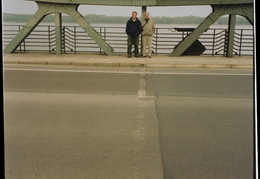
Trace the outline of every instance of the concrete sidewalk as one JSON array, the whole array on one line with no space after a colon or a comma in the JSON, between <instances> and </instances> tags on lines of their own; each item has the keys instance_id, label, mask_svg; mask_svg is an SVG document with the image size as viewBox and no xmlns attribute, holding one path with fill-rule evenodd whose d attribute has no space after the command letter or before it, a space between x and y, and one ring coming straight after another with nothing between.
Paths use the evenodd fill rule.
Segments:
<instances>
[{"instance_id":1,"label":"concrete sidewalk","mask_svg":"<svg viewBox=\"0 0 260 179\"><path fill-rule=\"evenodd\" d=\"M127 58L126 55L112 56L101 55L95 54L65 54L59 55L48 53L14 53L10 54L4 54L4 64L24 64L47 65L86 66L112 67L136 67L159 68L195 68L218 69L246 69L253 70L254 65L254 61L252 56L246 57L237 57L229 58L218 56L192 56L170 57L166 55L155 55L150 58L138 58L134 57L130 58Z\"/></svg>"}]
</instances>

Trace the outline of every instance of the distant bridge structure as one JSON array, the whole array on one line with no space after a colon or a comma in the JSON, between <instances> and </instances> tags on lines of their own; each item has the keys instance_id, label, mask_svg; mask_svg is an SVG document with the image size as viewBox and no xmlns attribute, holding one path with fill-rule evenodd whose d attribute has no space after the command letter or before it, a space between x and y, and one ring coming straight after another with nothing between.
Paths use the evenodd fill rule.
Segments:
<instances>
[{"instance_id":1,"label":"distant bridge structure","mask_svg":"<svg viewBox=\"0 0 260 179\"><path fill-rule=\"evenodd\" d=\"M114 56L118 54L114 50L83 17L77 10L80 5L96 5L119 6L137 6L142 7L142 16L143 16L148 6L185 6L206 5L210 5L213 10L203 21L200 25L196 28L173 49L169 56L181 56L199 37L206 30L223 15L229 15L228 35L227 39L228 43L226 57L233 57L234 34L235 30L236 15L240 15L246 18L252 26L254 23L253 0L182 0L28 0L31 1L35 1L38 6L38 10L6 47L3 53L13 53L43 19L50 14L55 14L56 48L56 54L62 54L62 14L68 14L77 23L81 26L84 30L107 55Z\"/></svg>"}]
</instances>

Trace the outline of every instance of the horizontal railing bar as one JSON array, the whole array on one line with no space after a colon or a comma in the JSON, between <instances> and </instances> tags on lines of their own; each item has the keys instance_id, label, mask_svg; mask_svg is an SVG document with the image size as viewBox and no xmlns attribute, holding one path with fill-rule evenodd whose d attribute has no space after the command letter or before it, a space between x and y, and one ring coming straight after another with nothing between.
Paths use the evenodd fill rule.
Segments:
<instances>
[{"instance_id":1,"label":"horizontal railing bar","mask_svg":"<svg viewBox=\"0 0 260 179\"><path fill-rule=\"evenodd\" d=\"M65 53L75 50L77 52L81 51L86 52L93 51L103 53L99 46L95 42L80 26L65 25L62 29L62 34L63 48L65 48ZM47 47L45 51L49 51L54 49L56 43L55 26L39 25L26 39L16 51L32 51L32 48ZM169 53L172 51L177 44L191 32L178 32L173 28L163 28L156 28L156 32L153 36L152 47L156 54ZM206 50L203 54L215 54L223 55L226 50L226 42L227 29L219 28L210 28L200 36L198 40L205 46ZM112 26L104 27L94 26L94 28L105 40L109 44L114 48L114 50L119 52L123 49L126 49L127 43L127 36L125 33L125 27L116 27ZM249 53L253 54L254 42L253 29L236 29L234 36L234 49L237 53L242 54ZM3 33L3 45L6 46L22 28L25 25L3 25L4 28ZM11 29L15 27L17 29Z\"/></svg>"}]
</instances>

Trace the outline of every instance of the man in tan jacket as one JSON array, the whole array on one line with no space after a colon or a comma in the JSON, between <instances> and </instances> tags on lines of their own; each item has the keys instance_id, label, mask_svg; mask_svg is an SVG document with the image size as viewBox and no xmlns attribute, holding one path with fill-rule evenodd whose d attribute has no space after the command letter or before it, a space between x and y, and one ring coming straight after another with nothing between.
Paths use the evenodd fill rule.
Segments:
<instances>
[{"instance_id":1,"label":"man in tan jacket","mask_svg":"<svg viewBox=\"0 0 260 179\"><path fill-rule=\"evenodd\" d=\"M152 36L155 32L155 27L154 22L151 18L150 20L150 16L149 12L146 12L145 14L145 18L142 23L142 26L143 30L141 34L142 34L142 56L143 58L147 56L146 50L146 46L148 46L148 58L151 58L151 50L152 40Z\"/></svg>"}]
</instances>

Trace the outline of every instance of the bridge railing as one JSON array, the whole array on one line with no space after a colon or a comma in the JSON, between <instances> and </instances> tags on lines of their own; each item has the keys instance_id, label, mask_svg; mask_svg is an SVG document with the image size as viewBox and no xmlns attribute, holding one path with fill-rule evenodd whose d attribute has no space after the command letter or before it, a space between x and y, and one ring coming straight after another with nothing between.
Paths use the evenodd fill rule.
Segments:
<instances>
[{"instance_id":1,"label":"bridge railing","mask_svg":"<svg viewBox=\"0 0 260 179\"><path fill-rule=\"evenodd\" d=\"M103 54L103 52L95 42L84 31L81 27L77 26L62 26L62 37L63 53L94 53ZM45 25L39 25L22 43L17 49L16 52L44 52L55 53L56 40L55 39L55 26ZM153 36L152 47L153 54L170 54L178 43L191 32L177 31L173 28L169 28L159 27ZM199 41L205 46L206 50L202 55L213 55L211 56L219 55L223 56L226 54L227 42L227 29L219 28L210 28L200 36ZM125 33L125 27L118 27L112 26L106 27L102 26L94 26L95 30L111 45L117 53L126 53L127 45L127 37ZM236 29L234 43L234 54L241 56L249 55L249 56L253 55L254 45L253 29ZM7 45L21 29L23 25L3 25L3 48Z\"/></svg>"}]
</instances>

